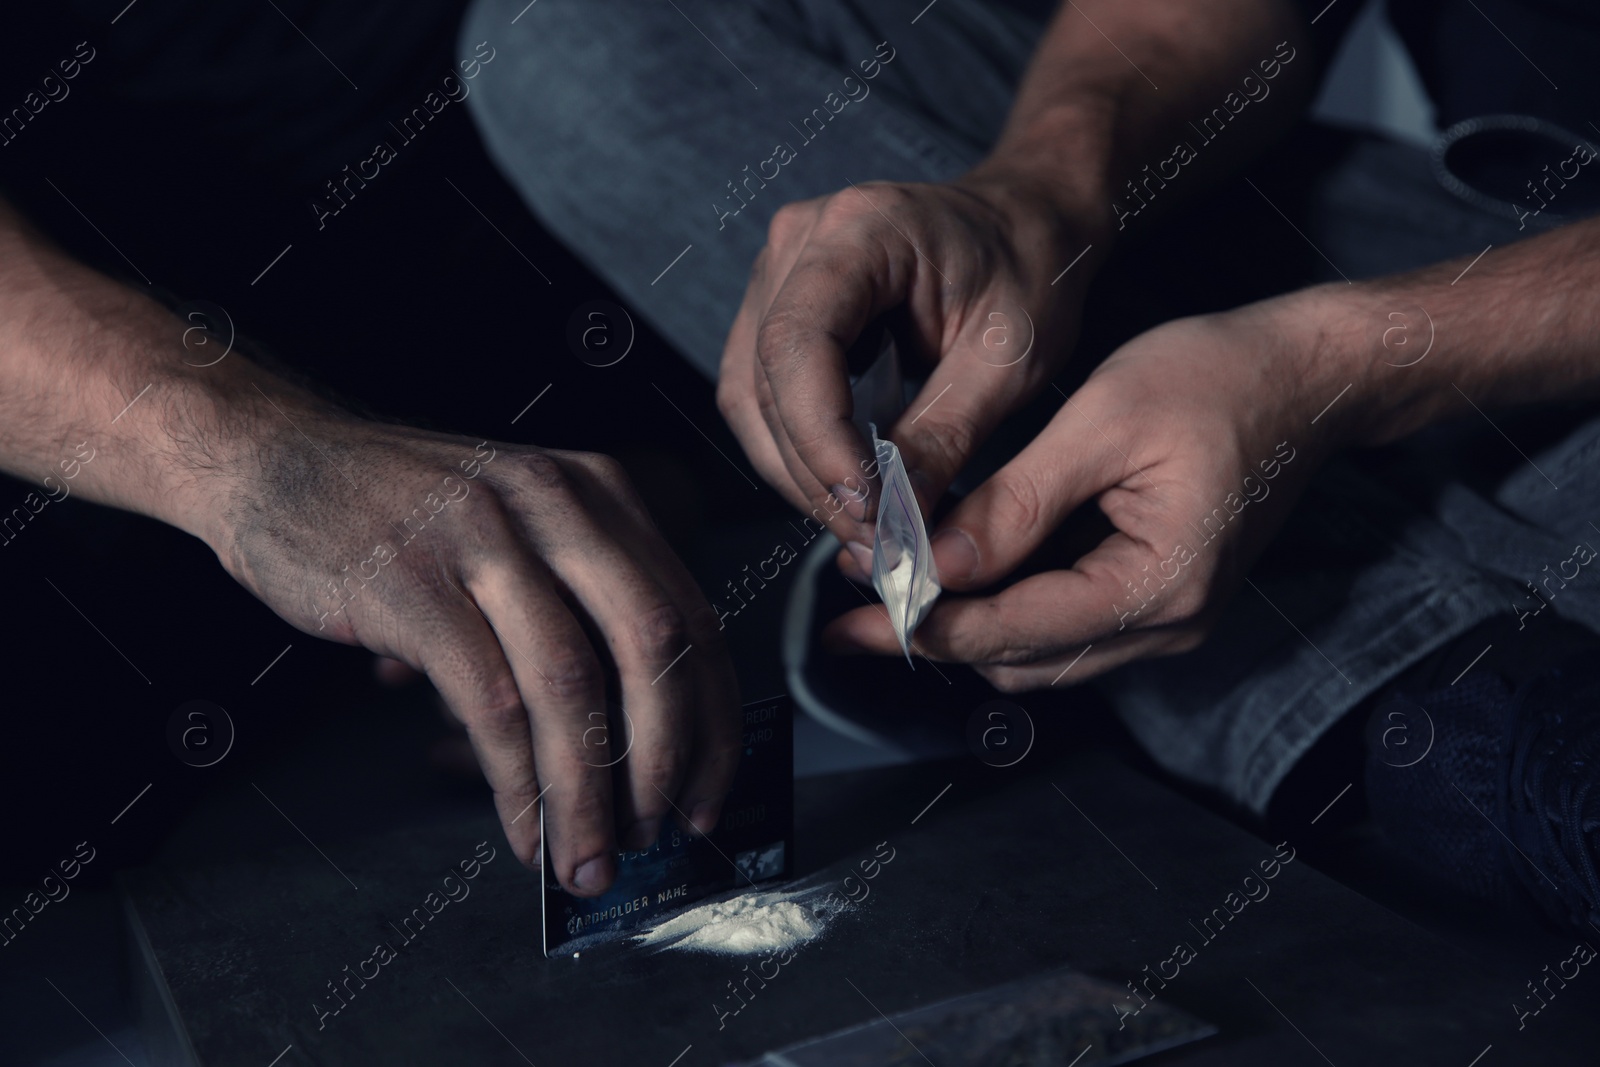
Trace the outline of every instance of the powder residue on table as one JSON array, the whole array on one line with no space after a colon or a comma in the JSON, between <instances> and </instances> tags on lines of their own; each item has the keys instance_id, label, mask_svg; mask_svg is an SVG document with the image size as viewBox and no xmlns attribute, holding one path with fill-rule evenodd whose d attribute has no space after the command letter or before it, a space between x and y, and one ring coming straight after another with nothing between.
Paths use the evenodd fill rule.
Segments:
<instances>
[{"instance_id":1,"label":"powder residue on table","mask_svg":"<svg viewBox=\"0 0 1600 1067\"><path fill-rule=\"evenodd\" d=\"M751 893L691 908L658 924L636 936L634 940L646 945L726 955L747 955L795 948L820 936L838 909L819 900L816 891L780 892Z\"/></svg>"}]
</instances>

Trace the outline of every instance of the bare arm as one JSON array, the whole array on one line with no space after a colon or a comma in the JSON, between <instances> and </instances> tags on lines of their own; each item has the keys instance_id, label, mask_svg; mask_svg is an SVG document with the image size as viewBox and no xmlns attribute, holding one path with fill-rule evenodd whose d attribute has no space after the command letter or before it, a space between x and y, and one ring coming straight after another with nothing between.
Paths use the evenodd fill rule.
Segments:
<instances>
[{"instance_id":1,"label":"bare arm","mask_svg":"<svg viewBox=\"0 0 1600 1067\"><path fill-rule=\"evenodd\" d=\"M1127 211L1139 207L1127 185L1130 181L1155 211L1164 212L1249 159L1295 122L1322 74L1309 49L1309 35L1297 7L1285 0L1225 0L1204 4L1167 0L1124 4L1093 0L1064 2L1040 44L1019 90L1008 123L990 156L971 177L1007 176L1035 181L1063 211L1101 233L1105 246L1120 229L1113 201ZM1157 180L1180 142L1193 149L1193 161L1177 164L1183 177ZM1215 108L1221 112L1209 127L1202 124Z\"/></svg>"},{"instance_id":2,"label":"bare arm","mask_svg":"<svg viewBox=\"0 0 1600 1067\"><path fill-rule=\"evenodd\" d=\"M1286 323L1299 319L1313 328L1305 342L1315 354L1311 372L1329 384L1354 382L1352 395L1358 402L1339 412L1334 431L1346 443L1365 446L1389 442L1439 420L1471 410L1468 399L1482 408L1592 399L1600 394L1600 221L1590 218L1485 254L1475 263L1467 256L1409 273L1356 283L1319 286L1281 299L1279 318ZM1397 347L1401 333L1385 348L1385 331L1402 327L1405 347ZM1416 361L1432 336L1433 347L1427 358Z\"/></svg>"},{"instance_id":3,"label":"bare arm","mask_svg":"<svg viewBox=\"0 0 1600 1067\"><path fill-rule=\"evenodd\" d=\"M294 392L242 359L230 359L200 372L183 361L197 361L180 343L185 325L157 303L69 259L33 229L9 206L0 200L0 467L21 478L51 488L70 480L70 490L88 499L155 517L218 545L215 485L229 459L218 454L225 411L256 383L281 396ZM71 463L83 443L95 456L90 463ZM298 396L297 404L315 403L311 397Z\"/></svg>"},{"instance_id":4,"label":"bare arm","mask_svg":"<svg viewBox=\"0 0 1600 1067\"><path fill-rule=\"evenodd\" d=\"M616 847L648 848L668 818L702 832L714 826L739 756L738 688L714 612L661 538L617 463L603 456L495 443L364 421L234 355L206 367L181 345L185 324L151 301L69 260L0 204L0 465L10 472L171 523L206 540L232 575L289 622L308 632L364 647L426 672L467 728L511 845L524 864L539 864L539 799L546 805L554 874L574 893L598 895L614 878ZM608 663L620 678L631 752L612 756L606 702Z\"/></svg>"}]
</instances>

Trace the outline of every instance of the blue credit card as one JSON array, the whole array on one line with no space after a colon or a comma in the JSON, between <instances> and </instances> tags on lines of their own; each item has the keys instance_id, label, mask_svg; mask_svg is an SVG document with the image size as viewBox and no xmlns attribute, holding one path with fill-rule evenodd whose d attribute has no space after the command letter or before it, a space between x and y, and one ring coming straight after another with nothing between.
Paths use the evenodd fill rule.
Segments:
<instances>
[{"instance_id":1,"label":"blue credit card","mask_svg":"<svg viewBox=\"0 0 1600 1067\"><path fill-rule=\"evenodd\" d=\"M647 849L618 853L617 877L611 889L599 897L581 898L566 892L554 878L552 860L546 843L542 880L544 952L548 956L619 937L657 922L711 895L793 875L794 830L792 702L784 695L746 704L743 709L743 755L717 827L706 838L689 837L669 817L657 842Z\"/></svg>"}]
</instances>

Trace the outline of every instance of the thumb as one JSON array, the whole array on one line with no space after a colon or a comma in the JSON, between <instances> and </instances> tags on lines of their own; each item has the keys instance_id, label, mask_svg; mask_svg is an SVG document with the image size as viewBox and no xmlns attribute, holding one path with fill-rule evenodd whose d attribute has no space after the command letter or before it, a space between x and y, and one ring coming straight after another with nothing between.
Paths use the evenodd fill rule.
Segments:
<instances>
[{"instance_id":1,"label":"thumb","mask_svg":"<svg viewBox=\"0 0 1600 1067\"><path fill-rule=\"evenodd\" d=\"M1039 435L1014 458L970 494L941 522L930 543L941 586L956 591L983 588L1006 576L1038 548L1078 506L1117 485L1136 470L1129 458L1069 400Z\"/></svg>"}]
</instances>

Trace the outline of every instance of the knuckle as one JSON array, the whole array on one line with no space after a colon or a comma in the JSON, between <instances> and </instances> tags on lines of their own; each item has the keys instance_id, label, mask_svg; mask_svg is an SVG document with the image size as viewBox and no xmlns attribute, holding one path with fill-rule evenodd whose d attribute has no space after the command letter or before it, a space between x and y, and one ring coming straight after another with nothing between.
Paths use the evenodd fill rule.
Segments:
<instances>
[{"instance_id":1,"label":"knuckle","mask_svg":"<svg viewBox=\"0 0 1600 1067\"><path fill-rule=\"evenodd\" d=\"M804 356L799 341L805 325L796 314L783 308L770 309L757 330L757 358L762 367L768 370L781 369L792 365Z\"/></svg>"},{"instance_id":2,"label":"knuckle","mask_svg":"<svg viewBox=\"0 0 1600 1067\"><path fill-rule=\"evenodd\" d=\"M805 227L805 218L812 212L804 202L789 202L780 207L774 214L768 226L767 241L769 246L779 246L786 243Z\"/></svg>"},{"instance_id":3,"label":"knuckle","mask_svg":"<svg viewBox=\"0 0 1600 1067\"><path fill-rule=\"evenodd\" d=\"M638 759L630 758L629 775L633 782L634 806L640 815L646 818L663 816L670 808L667 798L671 795L671 786L676 782L686 762L686 754L672 748L636 754Z\"/></svg>"},{"instance_id":4,"label":"knuckle","mask_svg":"<svg viewBox=\"0 0 1600 1067\"><path fill-rule=\"evenodd\" d=\"M665 663L681 653L689 642L687 625L682 613L674 605L664 604L648 610L637 616L633 622L631 636L634 644L647 663Z\"/></svg>"},{"instance_id":5,"label":"knuckle","mask_svg":"<svg viewBox=\"0 0 1600 1067\"><path fill-rule=\"evenodd\" d=\"M906 230L910 210L914 209L915 195L903 186L889 182L868 182L837 195L824 206L818 228L847 237L888 237L898 230Z\"/></svg>"},{"instance_id":6,"label":"knuckle","mask_svg":"<svg viewBox=\"0 0 1600 1067\"><path fill-rule=\"evenodd\" d=\"M1038 618L1036 611L999 597L990 612L990 625L982 627L980 639L990 643L990 651L983 658L986 663L1003 668L1019 668L1033 665L1069 650L1075 651L1068 634L1055 632L1060 623L1052 625Z\"/></svg>"},{"instance_id":7,"label":"knuckle","mask_svg":"<svg viewBox=\"0 0 1600 1067\"><path fill-rule=\"evenodd\" d=\"M719 397L719 408L730 427L745 447L747 457L757 455L752 446L753 442L762 440L763 426L770 426L770 419L774 417L776 401L760 370L755 370L751 377L759 376L761 381L751 381L743 387L730 390L725 397Z\"/></svg>"},{"instance_id":8,"label":"knuckle","mask_svg":"<svg viewBox=\"0 0 1600 1067\"><path fill-rule=\"evenodd\" d=\"M536 451L516 454L509 465L515 472L520 483L533 490L546 493L555 492L562 493L571 492L573 488L570 476L560 462L548 453Z\"/></svg>"},{"instance_id":9,"label":"knuckle","mask_svg":"<svg viewBox=\"0 0 1600 1067\"><path fill-rule=\"evenodd\" d=\"M519 693L510 679L504 679L492 687L485 702L467 717L467 721L476 727L489 742L498 743L513 739L519 739L526 730L526 712Z\"/></svg>"},{"instance_id":10,"label":"knuckle","mask_svg":"<svg viewBox=\"0 0 1600 1067\"><path fill-rule=\"evenodd\" d=\"M735 375L723 374L719 380L715 395L717 408L724 419L731 423L743 407L746 399L745 392L734 385Z\"/></svg>"},{"instance_id":11,"label":"knuckle","mask_svg":"<svg viewBox=\"0 0 1600 1067\"><path fill-rule=\"evenodd\" d=\"M612 488L631 487L631 482L623 464L612 456L596 453L584 453L580 462L586 470L604 484Z\"/></svg>"},{"instance_id":12,"label":"knuckle","mask_svg":"<svg viewBox=\"0 0 1600 1067\"><path fill-rule=\"evenodd\" d=\"M585 485L597 485L616 495L627 496L632 493L632 482L624 464L612 456L596 452L562 451L547 457L556 464L570 492L578 493Z\"/></svg>"},{"instance_id":13,"label":"knuckle","mask_svg":"<svg viewBox=\"0 0 1600 1067\"><path fill-rule=\"evenodd\" d=\"M480 542L496 543L502 533L511 527L505 495L492 487L488 491L471 493L457 505L461 510L465 525L475 532Z\"/></svg>"},{"instance_id":14,"label":"knuckle","mask_svg":"<svg viewBox=\"0 0 1600 1067\"><path fill-rule=\"evenodd\" d=\"M551 696L563 702L579 701L598 696L602 681L600 667L592 651L586 647L570 647L557 652L541 669L546 688Z\"/></svg>"},{"instance_id":15,"label":"knuckle","mask_svg":"<svg viewBox=\"0 0 1600 1067\"><path fill-rule=\"evenodd\" d=\"M992 481L997 497L994 503L994 511L1000 521L1000 529L1030 530L1036 527L1043 517L1044 505L1039 488L1030 477L1014 472L1000 474Z\"/></svg>"},{"instance_id":16,"label":"knuckle","mask_svg":"<svg viewBox=\"0 0 1600 1067\"><path fill-rule=\"evenodd\" d=\"M539 784L531 775L496 789L495 793L504 799L512 810L520 813L542 793ZM535 819L531 825L537 827L539 822Z\"/></svg>"},{"instance_id":17,"label":"knuckle","mask_svg":"<svg viewBox=\"0 0 1600 1067\"><path fill-rule=\"evenodd\" d=\"M1009 645L1000 649L989 657L989 662L999 666L1017 667L1033 664L1041 658L1040 652L1032 647Z\"/></svg>"},{"instance_id":18,"label":"knuckle","mask_svg":"<svg viewBox=\"0 0 1600 1067\"><path fill-rule=\"evenodd\" d=\"M862 220L881 219L880 212L891 217L911 199L909 191L899 185L890 183L863 183L855 189L842 192L831 197L823 207L821 222L824 226L850 226Z\"/></svg>"},{"instance_id":19,"label":"knuckle","mask_svg":"<svg viewBox=\"0 0 1600 1067\"><path fill-rule=\"evenodd\" d=\"M853 222L860 215L862 206L858 197L846 197L842 195L834 195L823 204L819 219L819 225L825 229L830 229Z\"/></svg>"},{"instance_id":20,"label":"knuckle","mask_svg":"<svg viewBox=\"0 0 1600 1067\"><path fill-rule=\"evenodd\" d=\"M939 468L954 473L964 466L976 447L979 432L968 417L947 416L927 431L917 435L914 444L914 451L917 455L934 459Z\"/></svg>"},{"instance_id":21,"label":"knuckle","mask_svg":"<svg viewBox=\"0 0 1600 1067\"><path fill-rule=\"evenodd\" d=\"M806 465L823 455L832 437L829 426L820 421L809 421L794 425L782 423L795 453L802 465ZM847 477L846 487L856 484ZM829 507L836 502L829 496Z\"/></svg>"},{"instance_id":22,"label":"knuckle","mask_svg":"<svg viewBox=\"0 0 1600 1067\"><path fill-rule=\"evenodd\" d=\"M1207 592L1198 582L1181 583L1174 589L1169 604L1169 613L1172 618L1183 621L1195 620L1204 611L1208 600Z\"/></svg>"}]
</instances>

